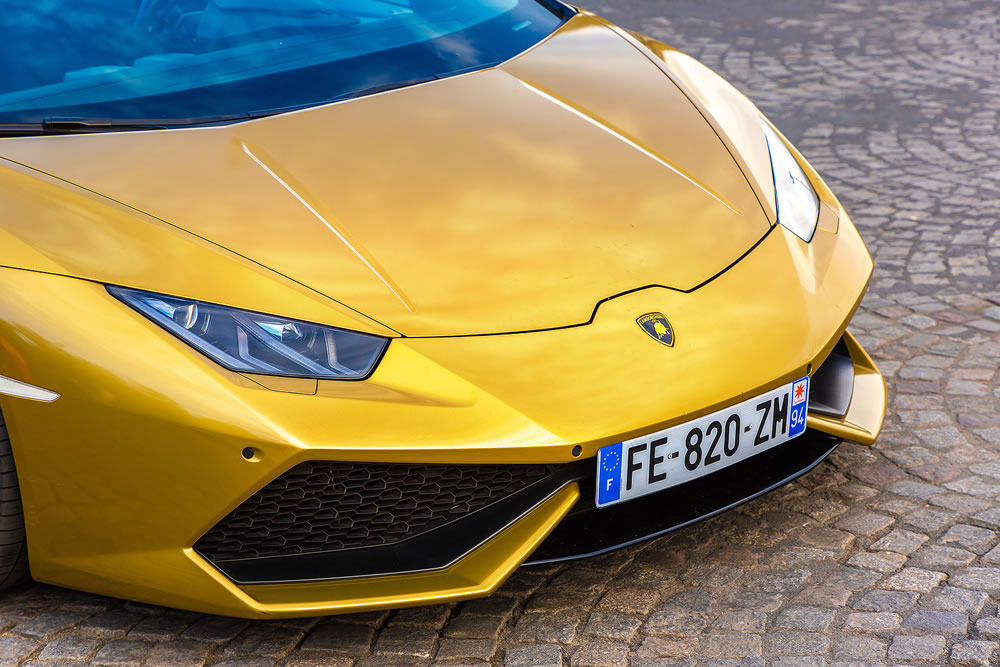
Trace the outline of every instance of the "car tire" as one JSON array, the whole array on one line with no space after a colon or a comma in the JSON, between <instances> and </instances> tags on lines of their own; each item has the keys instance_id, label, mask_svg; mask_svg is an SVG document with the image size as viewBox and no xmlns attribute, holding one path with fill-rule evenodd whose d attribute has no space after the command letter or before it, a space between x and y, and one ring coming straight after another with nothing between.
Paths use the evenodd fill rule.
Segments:
<instances>
[{"instance_id":1,"label":"car tire","mask_svg":"<svg viewBox=\"0 0 1000 667\"><path fill-rule=\"evenodd\" d=\"M5 421L0 412L0 590L6 590L28 579L30 575L28 561L25 526L14 458Z\"/></svg>"}]
</instances>

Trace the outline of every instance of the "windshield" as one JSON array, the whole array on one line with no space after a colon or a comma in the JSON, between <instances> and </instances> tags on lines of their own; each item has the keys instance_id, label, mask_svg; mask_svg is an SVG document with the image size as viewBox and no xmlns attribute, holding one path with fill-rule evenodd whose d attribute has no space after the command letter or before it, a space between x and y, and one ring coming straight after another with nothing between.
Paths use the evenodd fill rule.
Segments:
<instances>
[{"instance_id":1,"label":"windshield","mask_svg":"<svg viewBox=\"0 0 1000 667\"><path fill-rule=\"evenodd\" d=\"M32 0L0 0L0 123L37 123L54 119L189 119L260 115L445 76L495 64L515 56L551 33L563 21L565 8L532 0Z\"/></svg>"}]
</instances>

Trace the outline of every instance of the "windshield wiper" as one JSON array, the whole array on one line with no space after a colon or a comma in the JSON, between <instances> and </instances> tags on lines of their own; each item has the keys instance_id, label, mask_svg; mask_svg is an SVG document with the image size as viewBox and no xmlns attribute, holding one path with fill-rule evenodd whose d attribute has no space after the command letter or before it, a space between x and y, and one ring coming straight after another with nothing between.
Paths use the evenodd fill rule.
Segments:
<instances>
[{"instance_id":1,"label":"windshield wiper","mask_svg":"<svg viewBox=\"0 0 1000 667\"><path fill-rule=\"evenodd\" d=\"M59 134L92 133L115 131L129 131L163 129L201 125L208 125L249 119L249 114L231 114L190 118L122 119L96 118L46 118L40 122L10 123L0 123L0 135L9 136L29 136Z\"/></svg>"}]
</instances>

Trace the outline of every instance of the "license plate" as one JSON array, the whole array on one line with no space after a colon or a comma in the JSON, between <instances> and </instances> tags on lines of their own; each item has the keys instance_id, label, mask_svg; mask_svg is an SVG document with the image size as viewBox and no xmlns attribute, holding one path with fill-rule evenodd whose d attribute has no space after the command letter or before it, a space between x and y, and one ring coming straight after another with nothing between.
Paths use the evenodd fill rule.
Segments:
<instances>
[{"instance_id":1,"label":"license plate","mask_svg":"<svg viewBox=\"0 0 1000 667\"><path fill-rule=\"evenodd\" d=\"M804 377L787 385L697 419L651 434L600 448L597 459L597 507L604 507L672 487L715 472L792 439L805 431L810 378Z\"/></svg>"}]
</instances>

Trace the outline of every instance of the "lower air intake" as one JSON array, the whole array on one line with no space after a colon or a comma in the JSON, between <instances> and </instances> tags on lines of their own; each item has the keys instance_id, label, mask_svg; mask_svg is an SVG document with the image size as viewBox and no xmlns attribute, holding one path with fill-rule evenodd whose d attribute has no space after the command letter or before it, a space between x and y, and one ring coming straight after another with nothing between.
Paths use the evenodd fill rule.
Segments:
<instances>
[{"instance_id":1,"label":"lower air intake","mask_svg":"<svg viewBox=\"0 0 1000 667\"><path fill-rule=\"evenodd\" d=\"M217 524L196 543L195 548L202 556L215 563L227 561L308 554L389 545L433 530L504 499L549 476L550 470L546 465L443 465L358 463L311 461L296 466L256 493Z\"/></svg>"}]
</instances>

